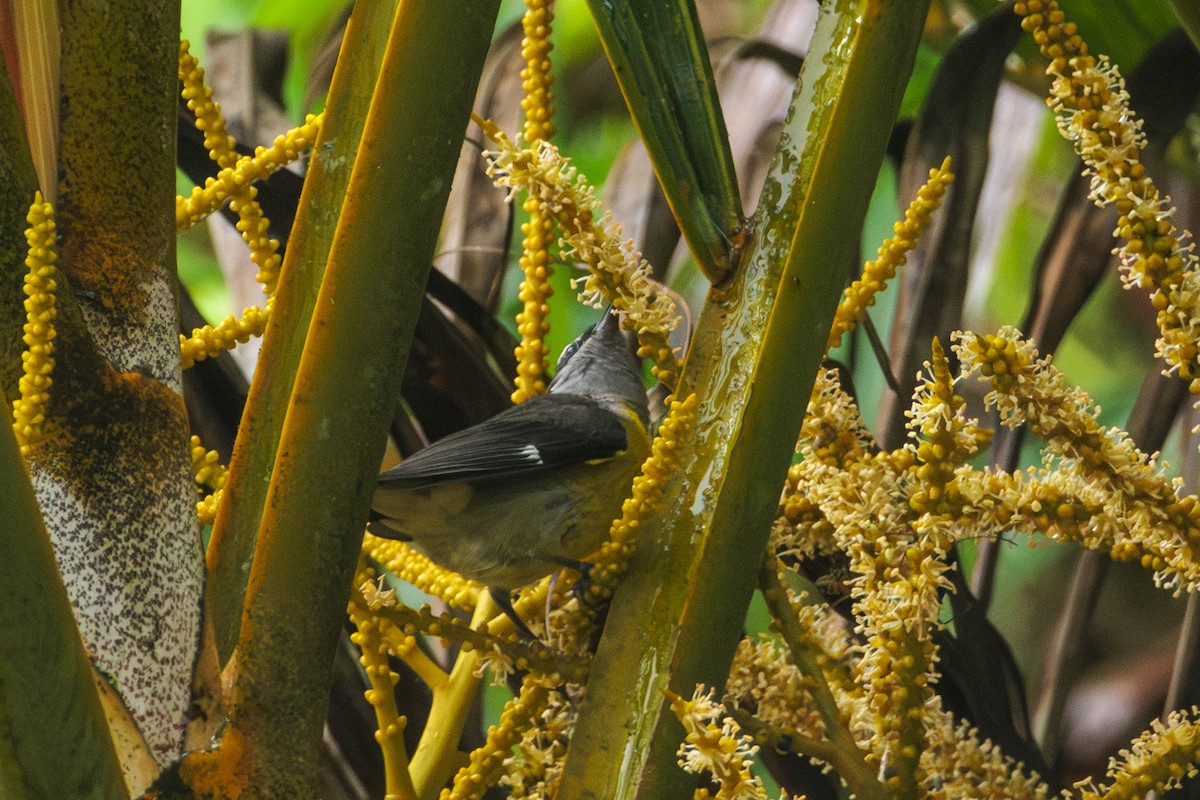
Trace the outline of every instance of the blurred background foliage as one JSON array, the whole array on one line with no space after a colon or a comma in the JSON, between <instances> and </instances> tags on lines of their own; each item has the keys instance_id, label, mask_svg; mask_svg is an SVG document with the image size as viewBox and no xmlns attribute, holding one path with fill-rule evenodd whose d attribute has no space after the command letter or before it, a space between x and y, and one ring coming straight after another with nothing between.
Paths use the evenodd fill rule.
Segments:
<instances>
[{"instance_id":1,"label":"blurred background foliage","mask_svg":"<svg viewBox=\"0 0 1200 800\"><path fill-rule=\"evenodd\" d=\"M1023 36L1008 59L990 134L991 156L975 222L961 327L985 332L1005 323L1021 325L1032 302L1040 248L1056 225L1056 208L1067 184L1081 170L1077 159L1058 133L1044 99L1047 82L1031 42ZM1149 573L1134 565L1111 566L1078 656L1079 673L1066 702L1064 776L1102 771L1104 760L1162 708L1185 602L1153 588ZM619 190L617 168L636 134L603 52L584 0L562 0L557 4L554 43L556 144L609 197ZM214 32L260 28L285 30L288 44L275 89L284 117L293 123L320 105L321 74L327 76L347 5L339 0L184 0L181 32L210 73L220 68L205 40ZM1089 288L1095 289L1055 350L1055 363L1101 404L1103 425L1126 426L1154 347L1154 315L1144 293L1122 291L1112 264ZM1001 550L990 616L1009 642L1034 700L1042 676L1054 617L1065 604L1076 554L1071 547L1004 546ZM1066 6L1093 52L1108 54L1126 76L1179 24L1166 0L1071 0ZM902 129L921 112L948 49L970 23L997 11L993 0L935 0L901 110ZM216 320L238 310L221 274L209 228L198 227L180 237L179 271L204 316ZM1164 150L1156 174L1175 200L1183 228L1200 229L1200 204L1195 203L1200 122L1192 112ZM731 45L754 37L776 4L767 0L696 0L714 60L742 58ZM899 134L879 176L861 239L862 260L871 258L908 202L901 177L904 138ZM853 365L854 384L867 421L873 420L886 384L865 340L860 336L832 356ZM552 358L595 313L574 303L567 270L556 272L550 340ZM1186 419L1162 448L1173 469L1190 468L1195 447ZM882 341L889 341L900 277L879 300L870 317ZM520 270L509 268L497 308L497 318L512 331ZM520 18L522 3L504 0L496 35L498 39ZM506 692L491 694L484 716L494 716ZM751 629L764 627L761 611L752 611ZM516 265L519 247L508 251L510 267ZM972 553L965 552L963 568L970 575ZM1188 492L1197 490L1193 476L1185 473ZM686 278L676 287L691 299ZM736 98L723 97L727 112Z\"/></svg>"}]
</instances>

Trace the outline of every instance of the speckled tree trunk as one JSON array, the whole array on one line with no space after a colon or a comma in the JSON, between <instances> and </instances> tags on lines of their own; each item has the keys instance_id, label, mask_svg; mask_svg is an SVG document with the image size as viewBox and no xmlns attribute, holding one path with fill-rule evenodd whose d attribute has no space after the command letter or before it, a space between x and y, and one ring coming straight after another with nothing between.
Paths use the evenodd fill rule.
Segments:
<instances>
[{"instance_id":1,"label":"speckled tree trunk","mask_svg":"<svg viewBox=\"0 0 1200 800\"><path fill-rule=\"evenodd\" d=\"M56 192L60 249L56 362L44 437L29 457L32 479L77 622L93 663L135 722L153 760L163 765L180 754L200 631L203 556L194 507L186 417L182 403L177 321L173 211L178 3L117 0L107 3L61 3L61 82ZM15 282L23 269L18 260L4 264L6 285ZM9 378L4 391L10 398L16 387Z\"/></svg>"}]
</instances>

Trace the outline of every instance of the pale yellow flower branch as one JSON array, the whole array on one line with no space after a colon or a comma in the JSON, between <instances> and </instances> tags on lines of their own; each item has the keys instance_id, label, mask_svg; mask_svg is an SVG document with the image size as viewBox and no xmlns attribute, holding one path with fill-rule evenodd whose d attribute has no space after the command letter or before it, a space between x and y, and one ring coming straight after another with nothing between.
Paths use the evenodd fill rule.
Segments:
<instances>
[{"instance_id":1,"label":"pale yellow flower branch","mask_svg":"<svg viewBox=\"0 0 1200 800\"><path fill-rule=\"evenodd\" d=\"M652 369L659 380L673 389L678 376L677 356L669 341L669 333L681 322L673 302L650 278L650 265L634 251L631 243L620 241L620 227L595 197L594 190L556 147L545 141L531 143L528 149L520 148L492 123L476 117L476 121L498 148L485 154L489 160L488 174L501 186L526 192L555 222L563 235L564 255L578 260L589 268L580 296L584 303L599 306L610 303L623 314L622 325L636 332L641 345L639 355L654 362Z\"/></svg>"}]
</instances>

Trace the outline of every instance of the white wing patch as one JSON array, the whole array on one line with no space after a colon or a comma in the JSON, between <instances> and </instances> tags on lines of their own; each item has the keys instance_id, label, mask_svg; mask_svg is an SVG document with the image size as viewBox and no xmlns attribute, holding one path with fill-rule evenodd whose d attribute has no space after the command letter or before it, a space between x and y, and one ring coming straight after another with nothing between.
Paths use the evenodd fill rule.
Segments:
<instances>
[{"instance_id":1,"label":"white wing patch","mask_svg":"<svg viewBox=\"0 0 1200 800\"><path fill-rule=\"evenodd\" d=\"M520 455L533 464L543 464L544 462L539 450L535 445L529 444L520 449Z\"/></svg>"}]
</instances>

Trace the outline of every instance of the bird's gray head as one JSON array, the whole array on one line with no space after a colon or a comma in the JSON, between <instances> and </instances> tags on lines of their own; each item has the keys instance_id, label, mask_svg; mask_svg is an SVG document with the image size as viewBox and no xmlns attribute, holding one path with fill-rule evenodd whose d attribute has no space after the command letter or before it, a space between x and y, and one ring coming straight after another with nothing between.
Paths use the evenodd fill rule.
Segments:
<instances>
[{"instance_id":1,"label":"bird's gray head","mask_svg":"<svg viewBox=\"0 0 1200 800\"><path fill-rule=\"evenodd\" d=\"M618 398L629 404L646 423L648 412L645 388L642 381L640 360L633 354L629 335L620 329L617 312L610 307L600 322L588 329L565 349L559 360L555 376L548 388L548 393L570 393L600 398Z\"/></svg>"}]
</instances>

